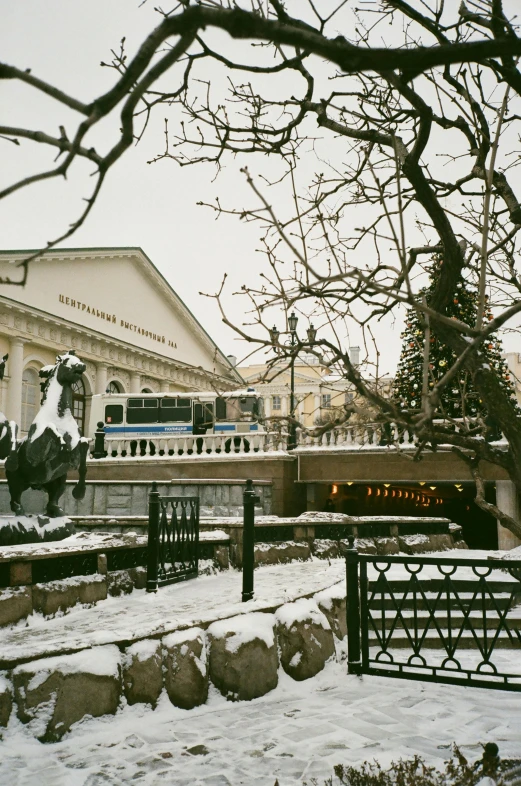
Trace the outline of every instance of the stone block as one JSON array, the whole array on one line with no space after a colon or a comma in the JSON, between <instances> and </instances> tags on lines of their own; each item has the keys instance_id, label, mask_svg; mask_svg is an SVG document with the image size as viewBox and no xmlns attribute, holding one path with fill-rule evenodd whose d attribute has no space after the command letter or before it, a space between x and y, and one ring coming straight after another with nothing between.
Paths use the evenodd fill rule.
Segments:
<instances>
[{"instance_id":1,"label":"stone block","mask_svg":"<svg viewBox=\"0 0 521 786\"><path fill-rule=\"evenodd\" d=\"M205 506L201 506L200 509L200 518L210 518L214 517L214 511L213 507Z\"/></svg>"},{"instance_id":2,"label":"stone block","mask_svg":"<svg viewBox=\"0 0 521 786\"><path fill-rule=\"evenodd\" d=\"M17 586L30 585L32 582L32 566L31 562L14 562L10 564L10 586Z\"/></svg>"},{"instance_id":3,"label":"stone block","mask_svg":"<svg viewBox=\"0 0 521 786\"><path fill-rule=\"evenodd\" d=\"M316 557L324 559L331 559L341 557L339 542L335 540L325 539L316 539L310 544L312 553Z\"/></svg>"},{"instance_id":4,"label":"stone block","mask_svg":"<svg viewBox=\"0 0 521 786\"><path fill-rule=\"evenodd\" d=\"M417 554L426 553L432 551L430 536L419 534L410 535L400 536L398 539L400 550L406 554Z\"/></svg>"},{"instance_id":5,"label":"stone block","mask_svg":"<svg viewBox=\"0 0 521 786\"><path fill-rule=\"evenodd\" d=\"M119 596L123 594L129 594L134 590L134 585L129 570L122 570L118 571L112 571L107 574L108 590L108 594L112 596Z\"/></svg>"},{"instance_id":6,"label":"stone block","mask_svg":"<svg viewBox=\"0 0 521 786\"><path fill-rule=\"evenodd\" d=\"M15 623L31 614L33 609L32 594L32 587L18 587L16 588L7 588L0 591L0 627Z\"/></svg>"},{"instance_id":7,"label":"stone block","mask_svg":"<svg viewBox=\"0 0 521 786\"><path fill-rule=\"evenodd\" d=\"M128 573L130 577L135 589L142 589L146 588L147 578L147 569L143 566L139 566L137 567L128 569Z\"/></svg>"},{"instance_id":8,"label":"stone block","mask_svg":"<svg viewBox=\"0 0 521 786\"><path fill-rule=\"evenodd\" d=\"M428 536L430 544L430 551L442 551L449 550L454 548L454 544L453 539L451 535L447 533L441 533L437 534L432 534Z\"/></svg>"},{"instance_id":9,"label":"stone block","mask_svg":"<svg viewBox=\"0 0 521 786\"><path fill-rule=\"evenodd\" d=\"M136 516L143 516L148 514L148 488L143 484L132 485L131 515Z\"/></svg>"},{"instance_id":10,"label":"stone block","mask_svg":"<svg viewBox=\"0 0 521 786\"><path fill-rule=\"evenodd\" d=\"M214 546L214 559L218 566L220 570L225 570L229 568L230 561L229 556L229 550L228 546L220 545Z\"/></svg>"},{"instance_id":11,"label":"stone block","mask_svg":"<svg viewBox=\"0 0 521 786\"><path fill-rule=\"evenodd\" d=\"M215 502L216 506L222 506L228 509L230 505L230 485L219 485L215 487Z\"/></svg>"},{"instance_id":12,"label":"stone block","mask_svg":"<svg viewBox=\"0 0 521 786\"><path fill-rule=\"evenodd\" d=\"M36 584L32 586L33 605L34 612L39 612L46 616L53 616L59 611L66 611L75 605L79 602L79 592L77 584L73 582L58 581Z\"/></svg>"},{"instance_id":13,"label":"stone block","mask_svg":"<svg viewBox=\"0 0 521 786\"><path fill-rule=\"evenodd\" d=\"M229 486L229 504L236 507L243 507L243 492L246 486L235 485Z\"/></svg>"},{"instance_id":14,"label":"stone block","mask_svg":"<svg viewBox=\"0 0 521 786\"><path fill-rule=\"evenodd\" d=\"M111 496L109 495L107 499L107 515L111 515L110 511L115 510L120 512L125 511L124 512L130 515L131 503L131 496Z\"/></svg>"},{"instance_id":15,"label":"stone block","mask_svg":"<svg viewBox=\"0 0 521 786\"><path fill-rule=\"evenodd\" d=\"M94 494L92 515L105 515L107 507L107 493L108 489L106 484L100 485L96 484L94 488Z\"/></svg>"},{"instance_id":16,"label":"stone block","mask_svg":"<svg viewBox=\"0 0 521 786\"><path fill-rule=\"evenodd\" d=\"M206 485L199 488L198 491L200 499L200 506L203 506L213 508L216 503L216 487L213 485Z\"/></svg>"},{"instance_id":17,"label":"stone block","mask_svg":"<svg viewBox=\"0 0 521 786\"><path fill-rule=\"evenodd\" d=\"M111 499L119 496L130 498L132 491L130 484L112 484L112 482L109 486L108 495Z\"/></svg>"},{"instance_id":18,"label":"stone block","mask_svg":"<svg viewBox=\"0 0 521 786\"><path fill-rule=\"evenodd\" d=\"M346 601L345 581L340 583L318 593L313 598L321 612L325 615L334 634L341 641L347 634Z\"/></svg>"},{"instance_id":19,"label":"stone block","mask_svg":"<svg viewBox=\"0 0 521 786\"><path fill-rule=\"evenodd\" d=\"M377 537L374 539L376 550L377 555L382 555L382 556L395 554L399 553L400 549L398 539L393 537L385 537Z\"/></svg>"},{"instance_id":20,"label":"stone block","mask_svg":"<svg viewBox=\"0 0 521 786\"><path fill-rule=\"evenodd\" d=\"M288 563L294 560L304 561L310 559L311 555L310 545L306 542L301 542L287 541L287 542L268 544L270 543L261 543L255 545L255 565Z\"/></svg>"},{"instance_id":21,"label":"stone block","mask_svg":"<svg viewBox=\"0 0 521 786\"><path fill-rule=\"evenodd\" d=\"M11 687L5 678L0 675L0 727L7 727L12 709L12 694Z\"/></svg>"},{"instance_id":22,"label":"stone block","mask_svg":"<svg viewBox=\"0 0 521 786\"><path fill-rule=\"evenodd\" d=\"M274 631L275 619L274 614L260 613L251 613L215 622L208 628L209 654L209 671L211 681L229 701L249 700L262 696L278 686L278 657L276 640Z\"/></svg>"},{"instance_id":23,"label":"stone block","mask_svg":"<svg viewBox=\"0 0 521 786\"><path fill-rule=\"evenodd\" d=\"M97 571L99 574L106 575L107 573L107 555L103 553L98 553L97 558Z\"/></svg>"},{"instance_id":24,"label":"stone block","mask_svg":"<svg viewBox=\"0 0 521 786\"><path fill-rule=\"evenodd\" d=\"M355 545L359 553L368 554L377 554L377 548L374 539L370 538L357 538L355 541ZM341 544L343 548L348 548L348 540L342 540Z\"/></svg>"},{"instance_id":25,"label":"stone block","mask_svg":"<svg viewBox=\"0 0 521 786\"><path fill-rule=\"evenodd\" d=\"M24 723L30 723L29 727L41 742L57 741L77 722L86 716L98 717L103 715L116 713L121 692L120 653L115 644L101 647L95 647L75 654L42 659L18 666L13 672L13 682L18 718Z\"/></svg>"},{"instance_id":26,"label":"stone block","mask_svg":"<svg viewBox=\"0 0 521 786\"><path fill-rule=\"evenodd\" d=\"M148 639L136 643L129 647L125 652L122 659L123 675L123 688L128 704L147 703L155 707L163 687L161 641Z\"/></svg>"},{"instance_id":27,"label":"stone block","mask_svg":"<svg viewBox=\"0 0 521 786\"><path fill-rule=\"evenodd\" d=\"M205 703L208 695L208 671L206 645L204 630L198 628L193 628L189 630L178 631L169 635L162 640L165 687L171 702L176 706L185 709L190 709Z\"/></svg>"},{"instance_id":28,"label":"stone block","mask_svg":"<svg viewBox=\"0 0 521 786\"><path fill-rule=\"evenodd\" d=\"M94 604L107 598L107 581L105 575L98 574L94 574L78 584L78 598L80 603L85 604Z\"/></svg>"},{"instance_id":29,"label":"stone block","mask_svg":"<svg viewBox=\"0 0 521 786\"><path fill-rule=\"evenodd\" d=\"M307 599L301 599L280 607L276 613L277 624L276 628L279 647L281 664L285 672L294 679L300 681L314 676L322 670L326 662L335 653L333 634L328 621L315 602Z\"/></svg>"},{"instance_id":30,"label":"stone block","mask_svg":"<svg viewBox=\"0 0 521 786\"><path fill-rule=\"evenodd\" d=\"M94 495L95 487L91 484L87 484L85 488L85 495L83 499L77 501L77 515L85 515L87 516L92 514L93 507L94 501Z\"/></svg>"},{"instance_id":31,"label":"stone block","mask_svg":"<svg viewBox=\"0 0 521 786\"><path fill-rule=\"evenodd\" d=\"M227 506L218 506L216 505L214 509L213 516L216 517L228 517L229 513L229 507Z\"/></svg>"}]
</instances>

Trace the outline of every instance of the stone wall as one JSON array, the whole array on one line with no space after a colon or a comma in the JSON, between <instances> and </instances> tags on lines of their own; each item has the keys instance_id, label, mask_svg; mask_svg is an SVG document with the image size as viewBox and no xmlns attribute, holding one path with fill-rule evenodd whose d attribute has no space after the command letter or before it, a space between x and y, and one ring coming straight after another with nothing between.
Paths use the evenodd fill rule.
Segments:
<instances>
[{"instance_id":1,"label":"stone wall","mask_svg":"<svg viewBox=\"0 0 521 786\"><path fill-rule=\"evenodd\" d=\"M230 701L249 700L264 695L277 687L281 670L297 681L308 679L320 672L330 657L343 658L345 653L345 590L342 582L308 599L302 598L267 611L249 613L222 620L216 620L204 627L173 631L160 638L134 641L121 648L113 644L85 649L74 653L41 659L18 665L0 675L0 726L7 726L11 715L16 715L41 742L57 741L85 716L97 717L116 713L121 702L147 704L154 709L163 689L174 706L189 709L206 703L211 683Z\"/></svg>"},{"instance_id":2,"label":"stone wall","mask_svg":"<svg viewBox=\"0 0 521 786\"><path fill-rule=\"evenodd\" d=\"M61 501L66 516L107 516L119 518L139 516L147 516L148 496L151 486L150 481L87 481L85 498L79 501L71 497L75 482L69 481ZM219 479L214 480L186 479L177 479L170 482L162 482L157 485L160 495L183 496L200 496L200 517L243 517L242 496L246 481ZM272 482L265 480L257 480L254 485L255 494L261 498L256 510L256 515L270 515L272 511ZM22 500L26 513L41 513L46 508L47 498L45 492L29 489L24 494ZM10 510L10 498L6 481L0 481L0 513L8 514Z\"/></svg>"}]
</instances>

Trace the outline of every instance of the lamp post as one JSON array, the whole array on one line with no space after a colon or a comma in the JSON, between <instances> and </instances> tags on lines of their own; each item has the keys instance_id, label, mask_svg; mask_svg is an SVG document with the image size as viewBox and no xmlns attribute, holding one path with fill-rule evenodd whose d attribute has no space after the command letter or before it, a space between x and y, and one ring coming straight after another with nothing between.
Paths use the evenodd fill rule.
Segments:
<instances>
[{"instance_id":1,"label":"lamp post","mask_svg":"<svg viewBox=\"0 0 521 786\"><path fill-rule=\"evenodd\" d=\"M298 318L293 310L288 318L289 333L290 337L286 344L292 348L291 353L290 372L290 418L289 431L288 450L293 450L296 446L296 433L295 410L296 405L295 394L294 371L295 358L298 352L293 349L297 344L305 344L298 339L297 332ZM281 334L275 325L269 332L271 342L274 347L278 351L279 338ZM316 339L316 330L311 323L307 331L307 345L313 346Z\"/></svg>"}]
</instances>

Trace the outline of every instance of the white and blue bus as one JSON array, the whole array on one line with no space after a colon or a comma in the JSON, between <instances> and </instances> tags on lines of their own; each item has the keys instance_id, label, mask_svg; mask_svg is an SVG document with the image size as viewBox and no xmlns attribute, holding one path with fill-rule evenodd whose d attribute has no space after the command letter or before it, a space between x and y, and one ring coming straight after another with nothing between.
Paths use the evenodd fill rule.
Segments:
<instances>
[{"instance_id":1,"label":"white and blue bus","mask_svg":"<svg viewBox=\"0 0 521 786\"><path fill-rule=\"evenodd\" d=\"M92 397L90 419L91 425L103 421L106 437L109 442L118 439L127 443L126 454L186 452L186 440L179 441L175 438L198 437L193 442L193 451L201 452L204 437L221 437L222 449L228 452L241 442L246 452L250 449L246 435L262 434L264 430L259 421L263 416L263 400L254 390L246 390L220 394L204 392L184 393L99 394ZM217 449L217 439L210 440Z\"/></svg>"}]
</instances>

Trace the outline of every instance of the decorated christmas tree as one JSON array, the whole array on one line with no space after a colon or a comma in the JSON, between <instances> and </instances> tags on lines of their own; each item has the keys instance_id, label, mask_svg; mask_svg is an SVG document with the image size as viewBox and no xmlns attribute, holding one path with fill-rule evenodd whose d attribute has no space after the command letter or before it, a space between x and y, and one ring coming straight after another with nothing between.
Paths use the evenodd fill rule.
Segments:
<instances>
[{"instance_id":1,"label":"decorated christmas tree","mask_svg":"<svg viewBox=\"0 0 521 786\"><path fill-rule=\"evenodd\" d=\"M407 312L405 328L401 336L403 342L402 351L393 388L395 398L403 410L417 410L421 407L424 354L425 328L420 313L412 309ZM462 369L444 389L439 406L439 417L459 418L463 417L490 416L474 387L471 375ZM477 286L468 280L460 279L454 297L446 312L447 316L456 318L469 325L474 325L476 321L478 294ZM485 355L485 360L496 373L502 387L517 407L514 385L508 367L502 355L502 343L497 337L490 337L481 345L480 352ZM429 391L439 381L456 360L456 353L442 342L431 332L429 355ZM437 257L430 269L431 280L429 286L422 291L428 304L436 287L442 259ZM484 319L493 319L490 308L486 305Z\"/></svg>"}]
</instances>

